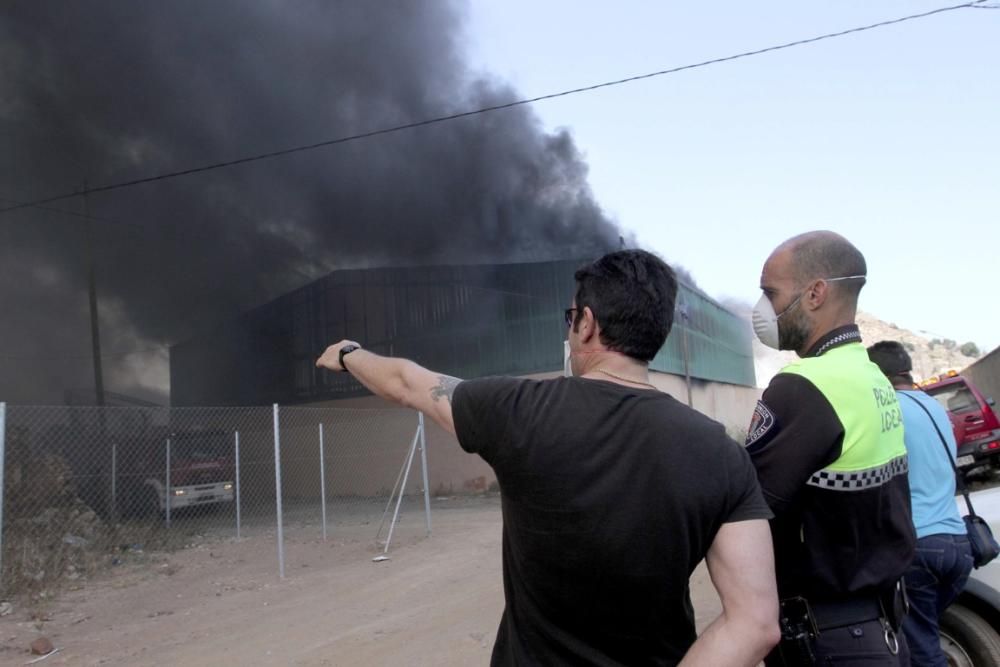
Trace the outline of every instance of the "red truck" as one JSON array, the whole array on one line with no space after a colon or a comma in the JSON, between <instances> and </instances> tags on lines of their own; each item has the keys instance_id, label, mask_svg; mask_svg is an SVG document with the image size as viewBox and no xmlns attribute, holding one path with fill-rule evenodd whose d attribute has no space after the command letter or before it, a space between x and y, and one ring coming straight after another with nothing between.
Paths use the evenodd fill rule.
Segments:
<instances>
[{"instance_id":1,"label":"red truck","mask_svg":"<svg viewBox=\"0 0 1000 667\"><path fill-rule=\"evenodd\" d=\"M120 447L120 462L118 470L118 484L124 512L131 515L160 514L205 505L218 506L234 502L234 471L233 446L227 433L195 430L183 432L163 432L160 437L146 440L131 447Z\"/></svg>"},{"instance_id":2,"label":"red truck","mask_svg":"<svg viewBox=\"0 0 1000 667\"><path fill-rule=\"evenodd\" d=\"M948 411L958 447L957 466L963 470L989 465L1000 468L1000 423L993 409L995 402L992 397L985 397L971 381L954 371L949 371L941 376L932 377L921 383L918 387L934 398Z\"/></svg>"}]
</instances>

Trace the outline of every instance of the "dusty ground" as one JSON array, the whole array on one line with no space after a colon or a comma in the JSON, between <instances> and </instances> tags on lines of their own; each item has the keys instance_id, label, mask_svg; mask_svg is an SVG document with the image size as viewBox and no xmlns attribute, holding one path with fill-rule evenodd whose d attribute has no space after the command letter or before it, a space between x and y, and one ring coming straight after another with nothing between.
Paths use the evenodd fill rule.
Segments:
<instances>
[{"instance_id":1,"label":"dusty ground","mask_svg":"<svg viewBox=\"0 0 1000 667\"><path fill-rule=\"evenodd\" d=\"M378 552L373 540L377 525L334 526L325 543L312 527L290 526L286 531L286 579L277 579L274 535L259 534L238 542L231 538L210 540L170 554L129 554L126 562L74 591L66 591L41 606L16 602L13 614L0 618L0 665L23 665L33 658L26 649L36 636L47 635L60 650L40 665L299 665L410 665L459 666L487 664L503 601L501 581L499 501L498 497L434 501L434 531L431 539L422 539L422 517L410 510L392 543L391 560L377 563L371 560ZM717 613L718 603L703 569L697 571L691 587L700 628Z\"/></svg>"}]
</instances>

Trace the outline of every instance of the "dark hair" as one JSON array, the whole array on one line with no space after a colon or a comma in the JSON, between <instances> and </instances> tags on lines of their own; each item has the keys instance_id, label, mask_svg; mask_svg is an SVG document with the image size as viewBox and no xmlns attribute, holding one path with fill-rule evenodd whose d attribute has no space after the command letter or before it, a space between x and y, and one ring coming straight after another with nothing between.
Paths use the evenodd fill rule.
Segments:
<instances>
[{"instance_id":1,"label":"dark hair","mask_svg":"<svg viewBox=\"0 0 1000 667\"><path fill-rule=\"evenodd\" d=\"M903 345L895 341L880 341L867 348L869 359L879 367L883 374L890 378L910 373L912 369L912 360Z\"/></svg>"},{"instance_id":2,"label":"dark hair","mask_svg":"<svg viewBox=\"0 0 1000 667\"><path fill-rule=\"evenodd\" d=\"M584 307L590 307L601 329L601 342L610 349L645 362L651 361L663 345L672 327L678 286L674 271L657 256L643 250L624 250L610 253L575 272L577 313L573 326L576 331Z\"/></svg>"}]
</instances>

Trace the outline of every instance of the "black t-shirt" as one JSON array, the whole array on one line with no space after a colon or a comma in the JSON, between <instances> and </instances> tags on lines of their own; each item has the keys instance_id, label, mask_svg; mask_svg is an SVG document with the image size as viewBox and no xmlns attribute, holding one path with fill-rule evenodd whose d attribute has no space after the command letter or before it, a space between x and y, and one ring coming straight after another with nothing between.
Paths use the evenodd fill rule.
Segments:
<instances>
[{"instance_id":1,"label":"black t-shirt","mask_svg":"<svg viewBox=\"0 0 1000 667\"><path fill-rule=\"evenodd\" d=\"M459 441L464 450L481 455L494 469L501 489L503 516L503 569L506 606L493 651L492 665L675 665L696 638L688 585L689 575L705 555L722 523L771 517L746 451L727 437L722 426L659 391L634 389L603 381L569 378L540 381L509 378L490 378L461 382L453 397L454 422Z\"/></svg>"}]
</instances>

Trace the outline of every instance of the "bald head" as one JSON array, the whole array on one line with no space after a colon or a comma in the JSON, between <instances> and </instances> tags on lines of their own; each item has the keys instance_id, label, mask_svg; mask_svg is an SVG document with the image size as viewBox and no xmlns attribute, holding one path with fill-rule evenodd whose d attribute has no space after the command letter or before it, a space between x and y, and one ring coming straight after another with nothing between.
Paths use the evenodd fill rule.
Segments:
<instances>
[{"instance_id":1,"label":"bald head","mask_svg":"<svg viewBox=\"0 0 1000 667\"><path fill-rule=\"evenodd\" d=\"M782 243L775 251L774 255L787 253L790 261L790 268L797 282L801 284L818 279L827 279L867 275L867 267L864 257L860 251L844 237L831 231L814 231L795 236ZM859 292L867 280L860 278L832 283L836 293L856 302Z\"/></svg>"},{"instance_id":2,"label":"bald head","mask_svg":"<svg viewBox=\"0 0 1000 667\"><path fill-rule=\"evenodd\" d=\"M827 231L816 231L796 236L782 243L768 258L762 269L760 287L777 318L779 349L795 350L801 356L807 353L822 336L835 329L855 323L859 291L865 282L866 264L863 255L850 243L840 235Z\"/></svg>"}]
</instances>

